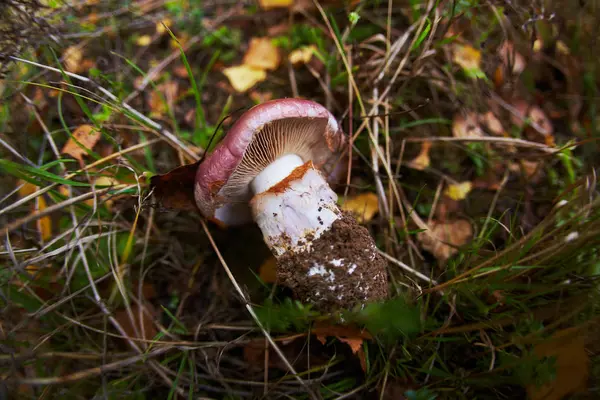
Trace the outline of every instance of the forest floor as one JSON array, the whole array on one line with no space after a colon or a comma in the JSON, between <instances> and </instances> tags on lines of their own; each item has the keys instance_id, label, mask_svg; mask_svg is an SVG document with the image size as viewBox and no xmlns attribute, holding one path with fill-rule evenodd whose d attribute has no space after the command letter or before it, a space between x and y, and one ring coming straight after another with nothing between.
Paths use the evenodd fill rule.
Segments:
<instances>
[{"instance_id":1,"label":"forest floor","mask_svg":"<svg viewBox=\"0 0 600 400\"><path fill-rule=\"evenodd\" d=\"M500 0L406 1L271 0L241 1L96 0L70 1L11 0L0 5L0 312L0 398L31 399L320 398L411 399L588 399L600 397L600 295L600 199L598 195L600 54L600 7L593 1ZM276 281L275 262L255 225L224 229L204 220L196 209L168 209L153 196L149 178L195 162L208 153L244 111L267 100L296 96L317 101L331 111L350 138L352 156L343 181L335 188L342 208L353 213L373 236L388 265L390 300L369 305L342 320L295 301ZM184 183L172 195L184 204L194 188Z\"/></svg>"}]
</instances>

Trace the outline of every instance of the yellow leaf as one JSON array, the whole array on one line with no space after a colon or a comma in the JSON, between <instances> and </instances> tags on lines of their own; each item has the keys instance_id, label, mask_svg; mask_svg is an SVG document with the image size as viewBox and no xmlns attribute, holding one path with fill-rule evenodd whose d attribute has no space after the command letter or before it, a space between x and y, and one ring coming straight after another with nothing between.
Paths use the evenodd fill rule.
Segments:
<instances>
[{"instance_id":1,"label":"yellow leaf","mask_svg":"<svg viewBox=\"0 0 600 400\"><path fill-rule=\"evenodd\" d=\"M19 189L19 194L21 197L25 197L33 193L38 190L38 187L30 183L23 180L19 180L17 185L22 185Z\"/></svg>"},{"instance_id":2,"label":"yellow leaf","mask_svg":"<svg viewBox=\"0 0 600 400\"><path fill-rule=\"evenodd\" d=\"M52 234L52 222L50 216L43 216L37 220L37 228L40 233L41 237L44 242L51 238ZM36 197L37 212L43 212L47 207L45 199L41 196Z\"/></svg>"},{"instance_id":3,"label":"yellow leaf","mask_svg":"<svg viewBox=\"0 0 600 400\"><path fill-rule=\"evenodd\" d=\"M65 67L64 67L66 71L70 72L75 73L79 71L81 66L81 62L83 58L83 54L79 46L69 46L63 53L63 58Z\"/></svg>"},{"instance_id":4,"label":"yellow leaf","mask_svg":"<svg viewBox=\"0 0 600 400\"><path fill-rule=\"evenodd\" d=\"M312 58L313 54L316 54L317 49L315 45L308 46L304 46L298 49L294 50L289 54L288 58L291 63L295 65L298 64L305 64L309 63Z\"/></svg>"},{"instance_id":5,"label":"yellow leaf","mask_svg":"<svg viewBox=\"0 0 600 400\"><path fill-rule=\"evenodd\" d=\"M152 41L152 37L149 35L141 35L136 41L136 45L144 47L150 45Z\"/></svg>"},{"instance_id":6,"label":"yellow leaf","mask_svg":"<svg viewBox=\"0 0 600 400\"><path fill-rule=\"evenodd\" d=\"M533 384L526 387L530 400L559 400L570 394L585 391L587 384L589 372L589 358L585 348L585 338L582 331L577 328L568 328L555 334L549 339L539 344L533 349L537 357L555 357L555 379L540 386Z\"/></svg>"},{"instance_id":7,"label":"yellow leaf","mask_svg":"<svg viewBox=\"0 0 600 400\"><path fill-rule=\"evenodd\" d=\"M349 197L342 205L343 210L351 212L355 214L359 223L365 223L370 221L379 211L379 205L378 196L374 193L367 192L353 197Z\"/></svg>"},{"instance_id":8,"label":"yellow leaf","mask_svg":"<svg viewBox=\"0 0 600 400\"><path fill-rule=\"evenodd\" d=\"M250 41L249 48L244 57L243 64L259 69L274 70L280 65L280 58L279 49L273 44L271 39L266 37L262 37L260 38L252 38Z\"/></svg>"},{"instance_id":9,"label":"yellow leaf","mask_svg":"<svg viewBox=\"0 0 600 400\"><path fill-rule=\"evenodd\" d=\"M276 260L274 256L270 256L265 262L263 262L259 268L259 277L266 283L276 283Z\"/></svg>"},{"instance_id":10,"label":"yellow leaf","mask_svg":"<svg viewBox=\"0 0 600 400\"><path fill-rule=\"evenodd\" d=\"M170 28L171 28L172 22L172 20L167 18L161 21L158 21L156 24L156 32L161 35L165 33L166 31L165 25Z\"/></svg>"},{"instance_id":11,"label":"yellow leaf","mask_svg":"<svg viewBox=\"0 0 600 400\"><path fill-rule=\"evenodd\" d=\"M409 162L410 167L421 171L428 167L430 163L429 151L432 145L431 141L426 141L422 143L420 153L413 160Z\"/></svg>"},{"instance_id":12,"label":"yellow leaf","mask_svg":"<svg viewBox=\"0 0 600 400\"><path fill-rule=\"evenodd\" d=\"M473 78L484 78L485 76L484 72L480 68L481 59L481 55L480 51L468 45L462 45L458 44L453 47L453 61L460 66L461 66L467 75Z\"/></svg>"},{"instance_id":13,"label":"yellow leaf","mask_svg":"<svg viewBox=\"0 0 600 400\"><path fill-rule=\"evenodd\" d=\"M466 220L462 219L457 221L439 222L433 221L430 225L431 231L420 232L417 236L423 248L431 253L441 262L447 261L450 257L458 252L457 247L463 246L471 239L473 231L471 224Z\"/></svg>"},{"instance_id":14,"label":"yellow leaf","mask_svg":"<svg viewBox=\"0 0 600 400\"><path fill-rule=\"evenodd\" d=\"M256 84L265 80L267 75L263 69L259 69L246 65L239 65L224 69L223 72L228 79L233 88L238 92L243 93L252 87Z\"/></svg>"},{"instance_id":15,"label":"yellow leaf","mask_svg":"<svg viewBox=\"0 0 600 400\"><path fill-rule=\"evenodd\" d=\"M294 0L258 0L259 4L263 9L267 10L277 8L288 8L294 4Z\"/></svg>"},{"instance_id":16,"label":"yellow leaf","mask_svg":"<svg viewBox=\"0 0 600 400\"><path fill-rule=\"evenodd\" d=\"M449 185L445 190L444 194L450 198L457 201L465 199L469 193L472 189L472 183L469 181Z\"/></svg>"}]
</instances>

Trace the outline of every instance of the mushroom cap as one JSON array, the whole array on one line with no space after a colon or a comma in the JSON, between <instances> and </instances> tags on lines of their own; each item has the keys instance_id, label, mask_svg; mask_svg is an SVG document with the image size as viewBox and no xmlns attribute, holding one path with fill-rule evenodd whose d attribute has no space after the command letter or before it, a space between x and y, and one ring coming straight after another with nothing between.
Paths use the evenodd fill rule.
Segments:
<instances>
[{"instance_id":1,"label":"mushroom cap","mask_svg":"<svg viewBox=\"0 0 600 400\"><path fill-rule=\"evenodd\" d=\"M251 221L251 215L248 203L252 196L249 185L257 174L278 158L286 154L297 154L305 162L310 160L328 176L338 169L345 148L346 138L335 118L326 108L315 102L302 99L289 98L269 101L256 106L244 113L229 130L225 137L198 167L194 190L195 201L202 214L206 217L224 225L236 225Z\"/></svg>"}]
</instances>

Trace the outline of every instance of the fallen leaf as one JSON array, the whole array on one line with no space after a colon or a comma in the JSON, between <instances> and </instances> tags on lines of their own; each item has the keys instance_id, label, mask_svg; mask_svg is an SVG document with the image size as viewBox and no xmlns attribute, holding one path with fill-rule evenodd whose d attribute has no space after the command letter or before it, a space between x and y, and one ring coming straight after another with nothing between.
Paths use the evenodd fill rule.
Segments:
<instances>
[{"instance_id":1,"label":"fallen leaf","mask_svg":"<svg viewBox=\"0 0 600 400\"><path fill-rule=\"evenodd\" d=\"M444 194L453 200L457 201L465 199L472 189L473 185L470 181L466 181L458 183L448 185L448 186L444 192Z\"/></svg>"},{"instance_id":2,"label":"fallen leaf","mask_svg":"<svg viewBox=\"0 0 600 400\"><path fill-rule=\"evenodd\" d=\"M272 39L265 37L255 37L250 40L249 48L243 59L243 64L259 69L268 70L275 70L279 66L281 59L278 48L273 44Z\"/></svg>"},{"instance_id":3,"label":"fallen leaf","mask_svg":"<svg viewBox=\"0 0 600 400\"><path fill-rule=\"evenodd\" d=\"M409 162L409 166L414 169L421 170L421 171L430 166L430 161L429 152L432 145L431 141L424 141L421 145L421 149L419 154L415 158Z\"/></svg>"},{"instance_id":4,"label":"fallen leaf","mask_svg":"<svg viewBox=\"0 0 600 400\"><path fill-rule=\"evenodd\" d=\"M457 248L466 244L472 237L473 232L471 224L466 219L453 220L455 221L440 222L432 221L430 225L431 230L418 233L417 237L423 248L433 254L436 259L442 263L446 262L449 258L458 252Z\"/></svg>"},{"instance_id":5,"label":"fallen leaf","mask_svg":"<svg viewBox=\"0 0 600 400\"><path fill-rule=\"evenodd\" d=\"M511 122L517 127L521 128L525 125L525 121L528 119L536 123L542 131L541 134L550 135L553 133L553 127L551 122L540 107L536 105L530 105L523 100L518 100L514 102L513 106L517 112L511 114Z\"/></svg>"},{"instance_id":6,"label":"fallen leaf","mask_svg":"<svg viewBox=\"0 0 600 400\"><path fill-rule=\"evenodd\" d=\"M317 51L317 47L314 45L310 45L308 46L304 46L292 51L288 56L288 60L294 65L301 64L305 64L309 63L313 56Z\"/></svg>"},{"instance_id":7,"label":"fallen leaf","mask_svg":"<svg viewBox=\"0 0 600 400\"><path fill-rule=\"evenodd\" d=\"M101 132L92 126L85 124L87 125L82 125L75 129L72 135L62 149L61 153L70 155L81 162L83 161L83 156L88 154L84 148L90 150L94 147L101 137ZM84 147L85 148L80 147L80 145Z\"/></svg>"},{"instance_id":8,"label":"fallen leaf","mask_svg":"<svg viewBox=\"0 0 600 400\"><path fill-rule=\"evenodd\" d=\"M512 71L512 74L517 75L521 73L525 69L526 65L525 58L521 54L517 52L513 43L509 41L504 41L499 48L498 53L501 60L505 68Z\"/></svg>"},{"instance_id":9,"label":"fallen leaf","mask_svg":"<svg viewBox=\"0 0 600 400\"><path fill-rule=\"evenodd\" d=\"M156 309L148 302L144 302L144 306L145 310L142 311L141 307L136 303L131 305L131 312L133 316L133 324L126 309L120 309L115 312L115 319L119 322L128 338L141 338L147 340L152 340L157 335L158 331L153 322L154 319L157 314ZM140 318L140 312L141 314L141 321Z\"/></svg>"},{"instance_id":10,"label":"fallen leaf","mask_svg":"<svg viewBox=\"0 0 600 400\"><path fill-rule=\"evenodd\" d=\"M482 125L484 125L491 134L498 136L505 136L505 131L500 121L494 114L492 111L485 112L487 113L480 114L479 119Z\"/></svg>"},{"instance_id":11,"label":"fallen leaf","mask_svg":"<svg viewBox=\"0 0 600 400\"><path fill-rule=\"evenodd\" d=\"M271 256L260 265L259 270L259 276L263 282L268 283L275 283L277 278L276 273L277 264L274 256Z\"/></svg>"},{"instance_id":12,"label":"fallen leaf","mask_svg":"<svg viewBox=\"0 0 600 400\"><path fill-rule=\"evenodd\" d=\"M379 202L378 197L375 193L367 192L352 197L348 197L342 205L342 209L353 213L357 217L357 221L362 224L370 221L379 211Z\"/></svg>"},{"instance_id":13,"label":"fallen leaf","mask_svg":"<svg viewBox=\"0 0 600 400\"><path fill-rule=\"evenodd\" d=\"M23 180L19 180L18 182L18 186L20 186L19 190L19 194L21 197L25 197L32 194L38 190L38 187L31 183Z\"/></svg>"},{"instance_id":14,"label":"fallen leaf","mask_svg":"<svg viewBox=\"0 0 600 400\"><path fill-rule=\"evenodd\" d=\"M532 400L559 400L570 394L586 391L589 373L590 361L585 348L585 338L582 331L577 328L569 328L556 333L549 339L535 346L534 352L537 357L555 357L555 379L540 386L533 384L527 386L528 397Z\"/></svg>"},{"instance_id":15,"label":"fallen leaf","mask_svg":"<svg viewBox=\"0 0 600 400\"><path fill-rule=\"evenodd\" d=\"M152 37L149 35L141 35L136 41L136 45L144 47L150 45L152 41Z\"/></svg>"},{"instance_id":16,"label":"fallen leaf","mask_svg":"<svg viewBox=\"0 0 600 400\"><path fill-rule=\"evenodd\" d=\"M259 0L258 2L261 8L265 9L263 10L268 10L276 8L287 8L291 7L294 3L294 0Z\"/></svg>"},{"instance_id":17,"label":"fallen leaf","mask_svg":"<svg viewBox=\"0 0 600 400\"><path fill-rule=\"evenodd\" d=\"M253 91L250 93L250 97L256 104L260 104L270 100L273 98L273 94L270 92L265 92Z\"/></svg>"},{"instance_id":18,"label":"fallen leaf","mask_svg":"<svg viewBox=\"0 0 600 400\"><path fill-rule=\"evenodd\" d=\"M199 162L182 166L175 169L165 174L152 176L150 180L150 184L153 195L158 204L167 209L192 210L196 212L197 208L194 196L194 189L196 174Z\"/></svg>"},{"instance_id":19,"label":"fallen leaf","mask_svg":"<svg viewBox=\"0 0 600 400\"><path fill-rule=\"evenodd\" d=\"M156 117L165 115L169 109L174 111L179 88L177 81L169 81L155 87L157 88L151 92L147 102L151 110L151 116Z\"/></svg>"},{"instance_id":20,"label":"fallen leaf","mask_svg":"<svg viewBox=\"0 0 600 400\"><path fill-rule=\"evenodd\" d=\"M459 138L482 137L483 133L479 124L478 114L468 111L470 112L462 113L460 112L455 115L453 119L452 130L453 136Z\"/></svg>"},{"instance_id":21,"label":"fallen leaf","mask_svg":"<svg viewBox=\"0 0 600 400\"><path fill-rule=\"evenodd\" d=\"M76 73L81 70L81 62L83 58L83 54L80 46L74 45L76 46L70 46L66 48L62 55L64 62L65 70L69 72Z\"/></svg>"},{"instance_id":22,"label":"fallen leaf","mask_svg":"<svg viewBox=\"0 0 600 400\"><path fill-rule=\"evenodd\" d=\"M540 161L519 160L521 168L525 175L528 179L533 179L539 170L540 165Z\"/></svg>"},{"instance_id":23,"label":"fallen leaf","mask_svg":"<svg viewBox=\"0 0 600 400\"><path fill-rule=\"evenodd\" d=\"M172 20L167 18L163 20L157 22L155 28L157 33L161 35L165 33L166 31L165 25L170 28L171 28L172 22Z\"/></svg>"},{"instance_id":24,"label":"fallen leaf","mask_svg":"<svg viewBox=\"0 0 600 400\"><path fill-rule=\"evenodd\" d=\"M256 84L265 80L267 76L265 70L256 68L246 65L239 65L226 68L222 71L228 79L233 88L238 92L242 93L245 92Z\"/></svg>"},{"instance_id":25,"label":"fallen leaf","mask_svg":"<svg viewBox=\"0 0 600 400\"><path fill-rule=\"evenodd\" d=\"M37 228L43 242L45 242L52 237L52 221L50 216L48 215L39 218L36 222ZM46 201L43 196L38 196L36 199L36 211L42 213L47 207Z\"/></svg>"},{"instance_id":26,"label":"fallen leaf","mask_svg":"<svg viewBox=\"0 0 600 400\"><path fill-rule=\"evenodd\" d=\"M485 78L485 73L480 69L481 59L481 55L480 51L469 45L457 44L453 46L453 61L460 66L461 66L466 75L472 78Z\"/></svg>"}]
</instances>

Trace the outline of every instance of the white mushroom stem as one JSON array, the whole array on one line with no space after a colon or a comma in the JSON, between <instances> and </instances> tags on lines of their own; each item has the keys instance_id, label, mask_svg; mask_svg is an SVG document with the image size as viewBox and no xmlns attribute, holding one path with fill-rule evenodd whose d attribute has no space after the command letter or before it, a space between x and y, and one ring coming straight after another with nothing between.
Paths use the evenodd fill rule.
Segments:
<instances>
[{"instance_id":1,"label":"white mushroom stem","mask_svg":"<svg viewBox=\"0 0 600 400\"><path fill-rule=\"evenodd\" d=\"M297 155L286 155L276 160L267 167L252 181L251 187L255 194L250 203L254 219L262 231L266 243L277 258L287 251L301 252L310 249L311 243L329 229L334 221L340 217L340 211L336 203L337 195L329 186L325 178L319 170L315 168L311 161L304 163Z\"/></svg>"}]
</instances>

